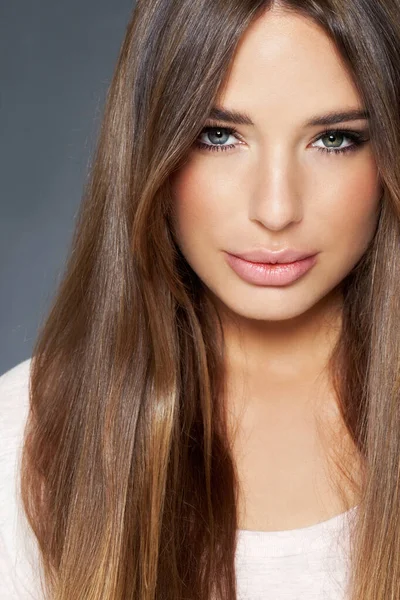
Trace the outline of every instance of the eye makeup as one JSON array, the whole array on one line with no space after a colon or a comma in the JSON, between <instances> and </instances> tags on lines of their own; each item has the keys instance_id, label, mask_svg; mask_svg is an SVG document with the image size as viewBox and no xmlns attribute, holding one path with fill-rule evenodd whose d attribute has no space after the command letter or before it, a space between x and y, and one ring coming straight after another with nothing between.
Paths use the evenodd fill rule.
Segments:
<instances>
[{"instance_id":1,"label":"eye makeup","mask_svg":"<svg viewBox=\"0 0 400 600\"><path fill-rule=\"evenodd\" d=\"M313 146L318 150L326 154L343 154L349 152L353 152L357 150L370 139L366 130L358 131L347 128L336 129L327 129L318 135L312 143L324 138L331 136L341 137L350 140L351 144L341 148L326 148ZM230 144L226 145L207 143L200 141L201 136L219 132L229 136L235 137L241 141L241 136L234 128L225 126L215 125L206 125L201 131L199 137L195 140L194 145L201 150L217 152L234 150L237 146L243 143L242 141L238 144Z\"/></svg>"}]
</instances>

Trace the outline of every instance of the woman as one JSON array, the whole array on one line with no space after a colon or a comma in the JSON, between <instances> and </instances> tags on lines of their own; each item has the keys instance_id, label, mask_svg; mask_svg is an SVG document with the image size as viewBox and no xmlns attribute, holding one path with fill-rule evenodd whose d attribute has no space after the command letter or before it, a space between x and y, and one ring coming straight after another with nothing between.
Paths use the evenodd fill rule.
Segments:
<instances>
[{"instance_id":1,"label":"woman","mask_svg":"<svg viewBox=\"0 0 400 600\"><path fill-rule=\"evenodd\" d=\"M109 93L102 130L64 278L24 373L29 374L31 408L24 440L21 489L25 512L38 544L46 598L60 600L295 599L387 600L400 597L399 473L400 441L399 379L400 259L400 120L400 4L394 0L323 0L281 1L139 0L128 28ZM3 375L3 398L17 376Z\"/></svg>"}]
</instances>

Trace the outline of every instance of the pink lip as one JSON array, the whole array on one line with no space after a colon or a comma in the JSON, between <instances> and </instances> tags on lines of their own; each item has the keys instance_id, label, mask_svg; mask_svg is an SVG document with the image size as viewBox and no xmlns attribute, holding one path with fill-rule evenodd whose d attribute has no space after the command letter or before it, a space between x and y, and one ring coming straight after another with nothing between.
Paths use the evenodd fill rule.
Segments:
<instances>
[{"instance_id":1,"label":"pink lip","mask_svg":"<svg viewBox=\"0 0 400 600\"><path fill-rule=\"evenodd\" d=\"M294 282L310 270L317 263L317 255L310 256L301 260L290 263L279 263L275 264L265 263L257 263L248 261L231 254L225 252L226 260L231 267L244 281L258 285L271 286L283 286Z\"/></svg>"}]
</instances>

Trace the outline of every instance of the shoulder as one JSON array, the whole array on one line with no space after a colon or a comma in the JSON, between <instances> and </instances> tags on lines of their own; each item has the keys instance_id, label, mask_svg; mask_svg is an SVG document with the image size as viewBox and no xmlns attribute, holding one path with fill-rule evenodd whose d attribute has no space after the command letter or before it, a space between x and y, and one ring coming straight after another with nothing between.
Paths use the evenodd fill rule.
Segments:
<instances>
[{"instance_id":1,"label":"shoulder","mask_svg":"<svg viewBox=\"0 0 400 600\"><path fill-rule=\"evenodd\" d=\"M2 442L0 450L0 512L5 509L6 494L10 494L11 490L9 483L13 483L10 476L15 475L15 470L22 447L24 429L29 409L29 379L31 359L27 359L0 376L0 438Z\"/></svg>"},{"instance_id":2,"label":"shoulder","mask_svg":"<svg viewBox=\"0 0 400 600\"><path fill-rule=\"evenodd\" d=\"M29 408L29 381L31 358L29 358L18 364L0 376L0 427L1 439L10 441L19 439L27 417ZM4 444L4 451L9 455L11 448L7 448L7 444ZM3 452L1 452L1 458L3 458Z\"/></svg>"},{"instance_id":3,"label":"shoulder","mask_svg":"<svg viewBox=\"0 0 400 600\"><path fill-rule=\"evenodd\" d=\"M0 535L0 577L2 581L2 588L7 594L7 599L13 600L41 598L38 594L38 581L36 573L36 565L37 553L33 536L25 519L20 496L19 476L20 472L20 462L23 443L24 430L29 410L29 386L31 357L15 366L0 376Z\"/></svg>"},{"instance_id":4,"label":"shoulder","mask_svg":"<svg viewBox=\"0 0 400 600\"><path fill-rule=\"evenodd\" d=\"M14 473L22 446L24 429L29 409L29 379L31 359L29 358L14 367L0 376L0 438L2 442L0 449L0 511L4 510L4 506L5 494L9 493L10 489L8 485L11 481L11 474Z\"/></svg>"}]
</instances>

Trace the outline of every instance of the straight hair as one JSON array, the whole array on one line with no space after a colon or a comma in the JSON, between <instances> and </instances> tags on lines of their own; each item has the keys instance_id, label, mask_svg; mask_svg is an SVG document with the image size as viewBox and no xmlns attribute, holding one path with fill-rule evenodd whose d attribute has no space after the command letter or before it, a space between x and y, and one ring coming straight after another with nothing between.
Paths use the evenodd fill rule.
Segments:
<instances>
[{"instance_id":1,"label":"straight hair","mask_svg":"<svg viewBox=\"0 0 400 600\"><path fill-rule=\"evenodd\" d=\"M206 294L205 286L182 256L170 225L173 207L172 176L183 165L229 73L241 37L253 21L274 6L312 20L334 41L369 113L371 140L384 189L376 232L365 254L343 281L343 325L329 365L344 426L363 465L357 519L351 532L349 600L400 599L400 334L400 138L400 13L397 0L303 0L274 2L262 0L139 0L133 10L107 95L105 109L64 272L34 345L30 375L30 411L25 433L21 474L21 492L27 518L38 542L44 593L50 600L232 600L236 598L235 559L238 522L237 507L239 483L227 431L223 332L219 316Z\"/></svg>"}]
</instances>

